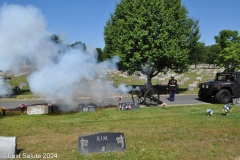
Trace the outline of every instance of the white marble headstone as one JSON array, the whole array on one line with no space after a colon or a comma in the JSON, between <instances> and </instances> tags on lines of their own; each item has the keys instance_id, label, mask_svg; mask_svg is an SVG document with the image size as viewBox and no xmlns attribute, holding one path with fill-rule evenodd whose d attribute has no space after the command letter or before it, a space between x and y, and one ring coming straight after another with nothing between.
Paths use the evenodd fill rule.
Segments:
<instances>
[{"instance_id":1,"label":"white marble headstone","mask_svg":"<svg viewBox=\"0 0 240 160\"><path fill-rule=\"evenodd\" d=\"M16 137L10 137L0 136L0 159L11 158L15 158L15 157L17 150L17 142Z\"/></svg>"}]
</instances>

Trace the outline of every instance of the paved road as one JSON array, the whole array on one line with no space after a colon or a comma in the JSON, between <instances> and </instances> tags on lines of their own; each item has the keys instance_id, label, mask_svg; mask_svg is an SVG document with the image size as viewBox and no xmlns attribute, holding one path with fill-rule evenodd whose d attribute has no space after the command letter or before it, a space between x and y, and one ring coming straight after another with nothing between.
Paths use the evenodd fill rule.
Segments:
<instances>
[{"instance_id":1,"label":"paved road","mask_svg":"<svg viewBox=\"0 0 240 160\"><path fill-rule=\"evenodd\" d=\"M161 101L168 104L168 106L178 105L182 105L201 104L206 104L206 103L199 100L197 95L176 95L175 97L175 101L173 102L169 102L168 97L167 95L161 95L160 98ZM31 105L38 104L47 103L46 101L42 100L30 100L12 101L0 100L0 107L5 107L8 109L13 109L18 108L21 103L26 103L24 104ZM118 104L118 97L112 97L108 98L105 98L105 101L102 103L97 103L97 105L106 106L117 106ZM90 103L93 101L89 98L82 98L80 99L79 99L74 100L78 103ZM123 102L132 102L132 101L131 97L125 97L127 96L123 97Z\"/></svg>"}]
</instances>

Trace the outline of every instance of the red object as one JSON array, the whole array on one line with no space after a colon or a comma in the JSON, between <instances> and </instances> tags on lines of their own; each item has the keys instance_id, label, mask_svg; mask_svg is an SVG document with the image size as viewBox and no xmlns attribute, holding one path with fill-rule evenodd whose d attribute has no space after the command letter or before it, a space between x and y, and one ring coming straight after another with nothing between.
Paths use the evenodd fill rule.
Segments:
<instances>
[{"instance_id":1,"label":"red object","mask_svg":"<svg viewBox=\"0 0 240 160\"><path fill-rule=\"evenodd\" d=\"M121 94L119 98L119 101L123 101L122 100L123 95Z\"/></svg>"}]
</instances>

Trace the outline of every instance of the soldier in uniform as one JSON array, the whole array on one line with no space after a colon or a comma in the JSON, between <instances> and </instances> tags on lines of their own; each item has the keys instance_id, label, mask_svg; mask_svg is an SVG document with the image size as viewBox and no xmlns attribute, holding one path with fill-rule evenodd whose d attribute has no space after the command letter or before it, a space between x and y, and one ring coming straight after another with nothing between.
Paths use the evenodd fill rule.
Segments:
<instances>
[{"instance_id":1,"label":"soldier in uniform","mask_svg":"<svg viewBox=\"0 0 240 160\"><path fill-rule=\"evenodd\" d=\"M171 78L168 83L169 92L170 96L169 97L169 101L174 101L175 95L175 93L177 89L177 80L173 78L175 77L172 75Z\"/></svg>"}]
</instances>

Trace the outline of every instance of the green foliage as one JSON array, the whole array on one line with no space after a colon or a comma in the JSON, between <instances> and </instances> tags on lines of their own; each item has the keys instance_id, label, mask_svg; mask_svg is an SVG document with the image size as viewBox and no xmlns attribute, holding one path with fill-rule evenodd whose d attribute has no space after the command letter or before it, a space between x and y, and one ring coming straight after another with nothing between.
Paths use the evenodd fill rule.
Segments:
<instances>
[{"instance_id":1,"label":"green foliage","mask_svg":"<svg viewBox=\"0 0 240 160\"><path fill-rule=\"evenodd\" d=\"M80 42L76 42L70 45L70 46L74 48L79 47L80 47L84 50L85 50L86 52L87 48L85 44L86 43L83 43L79 41Z\"/></svg>"},{"instance_id":2,"label":"green foliage","mask_svg":"<svg viewBox=\"0 0 240 160\"><path fill-rule=\"evenodd\" d=\"M205 60L206 63L209 64L214 64L214 62L219 55L221 51L221 48L219 44L213 44L215 45L207 46L206 49L206 55L205 55L207 58Z\"/></svg>"},{"instance_id":3,"label":"green foliage","mask_svg":"<svg viewBox=\"0 0 240 160\"><path fill-rule=\"evenodd\" d=\"M215 62L221 67L224 67L225 69L225 71L237 71L240 67L240 43L238 44L232 44L228 47L224 48L218 58Z\"/></svg>"},{"instance_id":4,"label":"green foliage","mask_svg":"<svg viewBox=\"0 0 240 160\"><path fill-rule=\"evenodd\" d=\"M105 53L104 54L101 48L96 48L97 54L98 52L97 60L98 62L102 62L107 59Z\"/></svg>"},{"instance_id":5,"label":"green foliage","mask_svg":"<svg viewBox=\"0 0 240 160\"><path fill-rule=\"evenodd\" d=\"M61 44L62 43L62 39L61 41L60 36L58 36L54 34L54 36L53 34L50 38L53 42L57 44Z\"/></svg>"},{"instance_id":6,"label":"green foliage","mask_svg":"<svg viewBox=\"0 0 240 160\"><path fill-rule=\"evenodd\" d=\"M238 35L238 31L225 30L221 30L223 31L219 32L219 36L215 36L215 39L217 43L221 46L222 50L218 58L214 61L218 66L226 68L225 69L225 71L235 71L239 69L240 67L240 63L239 65L240 59L240 36Z\"/></svg>"},{"instance_id":7,"label":"green foliage","mask_svg":"<svg viewBox=\"0 0 240 160\"><path fill-rule=\"evenodd\" d=\"M188 69L188 54L199 38L198 22L187 16L188 13L186 8L182 6L180 0L163 1L163 0L123 0L117 4L115 11L107 22L105 28L104 27L105 45L104 51L109 58L117 54L120 58L120 62L118 64L119 70L127 71L131 74L135 71L141 71L147 75L149 80L153 77L167 67L176 71L177 72L182 72Z\"/></svg>"},{"instance_id":8,"label":"green foliage","mask_svg":"<svg viewBox=\"0 0 240 160\"><path fill-rule=\"evenodd\" d=\"M240 38L238 34L238 31L227 30L223 30L219 32L219 36L214 36L216 43L218 43L221 47L223 49L227 47L231 46L232 43L240 43Z\"/></svg>"},{"instance_id":9,"label":"green foliage","mask_svg":"<svg viewBox=\"0 0 240 160\"><path fill-rule=\"evenodd\" d=\"M205 44L201 42L198 42L195 46L193 50L190 52L189 59L191 64L195 64L195 69L196 67L196 65L200 63L203 63L205 61L206 57L206 49L207 51Z\"/></svg>"}]
</instances>

